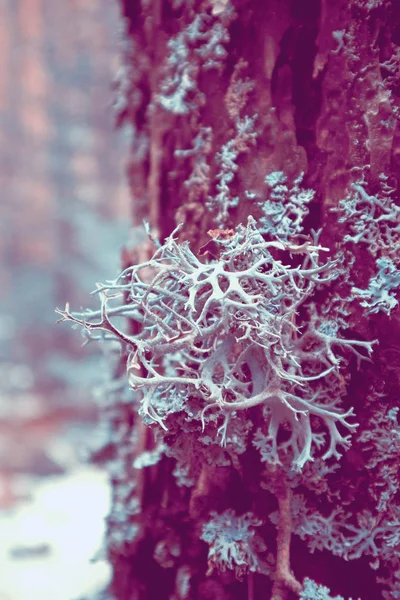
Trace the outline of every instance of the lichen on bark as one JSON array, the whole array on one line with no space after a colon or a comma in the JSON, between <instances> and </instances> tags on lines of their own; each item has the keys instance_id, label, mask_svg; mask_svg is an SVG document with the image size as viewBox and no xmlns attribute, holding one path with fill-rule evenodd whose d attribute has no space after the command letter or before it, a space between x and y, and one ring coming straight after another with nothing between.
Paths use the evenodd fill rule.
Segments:
<instances>
[{"instance_id":1,"label":"lichen on bark","mask_svg":"<svg viewBox=\"0 0 400 600\"><path fill-rule=\"evenodd\" d=\"M116 599L189 599L327 598L331 596L395 600L399 587L399 476L393 458L398 448L398 282L399 262L400 82L399 78L400 8L396 0L268 0L121 0L126 41L125 64L119 75L118 119L134 130L128 173L132 188L134 225L146 218L152 242L124 251L123 275L101 287L102 310L79 316L66 310L62 315L80 322L91 336L118 339L121 347L107 409L111 443L101 456L110 464L115 504L108 525L108 554L114 569L112 588ZM216 540L214 533L229 521L230 537ZM241 545L245 539L257 540L250 558ZM225 551L223 565L218 565L216 547ZM122 302L113 306L112 293L122 294ZM126 364L134 395L127 390Z\"/></svg>"}]
</instances>

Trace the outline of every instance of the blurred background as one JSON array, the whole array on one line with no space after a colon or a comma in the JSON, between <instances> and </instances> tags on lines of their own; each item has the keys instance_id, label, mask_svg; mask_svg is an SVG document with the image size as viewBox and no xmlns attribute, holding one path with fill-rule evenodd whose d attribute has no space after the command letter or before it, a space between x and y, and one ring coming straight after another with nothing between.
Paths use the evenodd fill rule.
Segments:
<instances>
[{"instance_id":1,"label":"blurred background","mask_svg":"<svg viewBox=\"0 0 400 600\"><path fill-rule=\"evenodd\" d=\"M119 66L121 23L116 0L0 0L0 402L0 600L69 600L86 597L107 584L109 572L105 561L89 562L96 554L100 557L104 520L110 502L106 473L84 463L91 445L99 434L96 423L98 409L93 397L103 378L104 364L99 348L90 345L82 349L80 333L65 325L56 325L55 309L69 301L72 309L97 305L90 294L97 282L111 277L118 271L120 250L128 235L130 202L123 169L128 143L114 128L112 106L112 83Z\"/></svg>"}]
</instances>

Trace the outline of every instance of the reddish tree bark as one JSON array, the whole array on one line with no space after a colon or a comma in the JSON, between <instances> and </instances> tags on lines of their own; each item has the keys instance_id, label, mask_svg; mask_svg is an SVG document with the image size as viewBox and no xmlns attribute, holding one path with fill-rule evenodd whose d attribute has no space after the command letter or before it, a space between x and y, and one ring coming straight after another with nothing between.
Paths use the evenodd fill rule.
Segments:
<instances>
[{"instance_id":1,"label":"reddish tree bark","mask_svg":"<svg viewBox=\"0 0 400 600\"><path fill-rule=\"evenodd\" d=\"M398 401L398 349L397 268L399 264L400 82L400 5L394 0L154 0L124 0L122 6L126 35L125 54L117 91L118 120L133 130L128 172L132 193L132 219L137 226L146 218L153 235L163 241L180 222L184 224L176 235L206 262L219 258L220 240L232 237L236 226L254 216L265 239L312 240L313 230L323 229L319 240L343 270L336 280L314 294L313 302L326 316L325 324L345 321L342 338L363 344L378 338L371 362L344 353L341 374L335 385L345 411L354 406L359 429L352 437L352 445L326 480L319 476L293 484L293 472L265 467L250 440L246 450L226 467L206 461L188 434L186 452L194 454L189 473L193 484L182 485L176 472L176 454L164 455L157 464L138 470L134 460L159 444L158 424L145 428L133 404L117 391L108 416L112 437L107 456L112 468L113 510L108 523L108 552L114 571L112 590L117 600L250 599L299 597L305 576L332 588L332 594L367 598L395 598L398 540L391 536L393 553L386 552L391 519L397 518L399 478L389 450L386 476L393 482L385 502L376 490L382 481L382 457L365 431L383 436L389 425L376 411L396 408ZM263 560L272 554L270 569L224 571L211 556L201 531L213 511L222 514L230 509L240 516L249 511L262 522ZM352 537L353 560L347 563L343 540L351 537L345 526L330 549L321 541L312 555L312 539L297 526L293 495L302 495L326 517L341 505L353 526L369 528L378 549L360 550ZM145 261L152 253L149 243L124 250L124 267ZM183 424L169 420L164 442L174 449ZM255 407L245 412L255 430L263 424L262 411ZM313 309L299 309L295 320L301 334ZM398 444L396 410L389 417L393 444ZM122 377L127 355L115 370L116 379ZM380 540L376 525L382 522L388 537ZM382 257L386 262L379 280L378 272ZM286 435L284 425L278 438L281 445ZM384 296L373 296L374 284Z\"/></svg>"}]
</instances>

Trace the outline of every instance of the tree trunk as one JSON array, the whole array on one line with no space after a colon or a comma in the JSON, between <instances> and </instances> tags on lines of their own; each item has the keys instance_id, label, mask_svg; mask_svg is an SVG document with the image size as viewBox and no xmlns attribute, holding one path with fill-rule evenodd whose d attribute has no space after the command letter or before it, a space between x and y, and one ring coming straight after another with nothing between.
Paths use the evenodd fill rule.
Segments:
<instances>
[{"instance_id":1,"label":"tree trunk","mask_svg":"<svg viewBox=\"0 0 400 600\"><path fill-rule=\"evenodd\" d=\"M186 241L202 265L225 264L222 278L206 287L192 275L192 293L181 276L179 290L189 295L186 304L167 304L195 323L215 282L208 310L229 322L222 337L213 338L219 359L206 354L211 377L184 394L185 407L175 411L166 386L160 399L146 401L146 385L135 384L142 376L151 379L150 350L143 355L132 378L136 396L117 388L105 414L111 433L110 445L98 455L109 462L113 488L113 508L108 523L108 554L114 569L112 592L116 600L222 600L251 599L328 598L330 593L366 599L399 598L400 517L398 459L400 432L398 422L399 314L396 293L400 283L400 209L398 176L400 172L400 4L393 0L126 0L122 2L126 41L116 96L117 120L132 129L132 145L128 172L132 192L133 222L139 228L146 219L153 239L124 249L123 268L146 262L178 225L168 251L175 255L168 264L184 270ZM254 303L258 308L271 292L270 325L275 342L264 332L259 310L249 308L253 279L269 272L252 245L256 235L259 242L275 242L268 255L274 274ZM243 281L225 270L236 248L242 249L235 259L253 269L234 297L232 281ZM116 382L124 381L126 365L135 346L126 345L115 371ZM172 314L154 309L149 318L159 333ZM196 359L202 369L200 345L187 367L194 378ZM144 331L138 321L132 321L129 333L136 340ZM169 275L161 270L157 285L165 291ZM304 274L278 275L289 265ZM218 294L231 302L228 312L216 299ZM155 362L158 374L164 351L157 350ZM235 312L239 303L251 318ZM271 289L283 282L279 298ZM171 352L179 346L170 334ZM186 335L188 325L180 325L180 336ZM187 376L181 362L179 377ZM293 300L301 287L302 300ZM132 297L125 287L127 305ZM262 374L264 389L257 389ZM243 318L248 329L237 324Z\"/></svg>"}]
</instances>

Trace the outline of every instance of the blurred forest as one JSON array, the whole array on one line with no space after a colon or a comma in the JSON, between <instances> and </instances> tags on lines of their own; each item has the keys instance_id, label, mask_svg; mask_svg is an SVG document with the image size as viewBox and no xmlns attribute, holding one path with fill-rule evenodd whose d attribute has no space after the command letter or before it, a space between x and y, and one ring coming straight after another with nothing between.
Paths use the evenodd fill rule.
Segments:
<instances>
[{"instance_id":1,"label":"blurred forest","mask_svg":"<svg viewBox=\"0 0 400 600\"><path fill-rule=\"evenodd\" d=\"M4 542L6 530L2 519L18 511L21 501L34 496L39 481L59 481L79 468L79 460L87 451L87 440L93 438L96 416L92 388L102 381L99 366L100 348L83 348L76 332L55 326L55 308L69 300L78 306L85 302L95 283L118 269L121 240L126 240L129 226L129 198L124 176L125 140L115 133L112 105L112 80L118 68L120 22L117 3L89 0L1 0L0 5L0 175L2 198L0 210L0 534ZM54 554L54 548L46 549L46 539L37 542L33 535L31 551L20 547L29 543L25 524L20 532L16 520L0 556L1 573L11 570L9 559L20 560L28 552ZM24 592L16 578L18 571L12 570L14 590L7 588L9 577L1 577L0 598L23 599L47 598L44 587L35 592L28 576L28 591ZM50 597L60 600L65 590ZM68 495L68 485L62 493Z\"/></svg>"}]
</instances>

